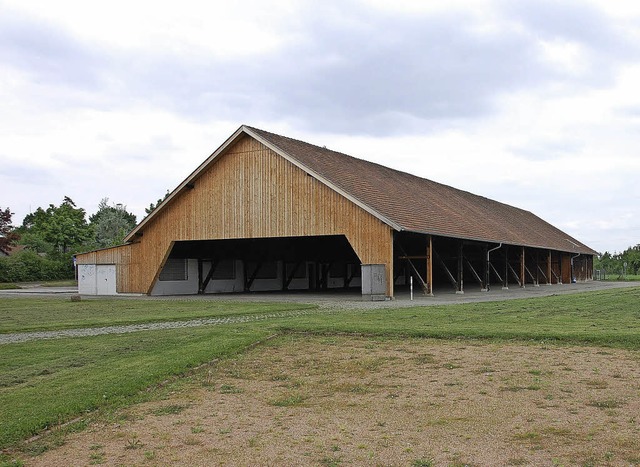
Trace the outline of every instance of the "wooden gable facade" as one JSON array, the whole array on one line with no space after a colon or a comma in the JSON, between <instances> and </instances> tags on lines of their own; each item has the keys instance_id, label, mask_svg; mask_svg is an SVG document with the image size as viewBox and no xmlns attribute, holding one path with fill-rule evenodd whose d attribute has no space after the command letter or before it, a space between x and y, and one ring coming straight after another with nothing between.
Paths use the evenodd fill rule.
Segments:
<instances>
[{"instance_id":1,"label":"wooden gable facade","mask_svg":"<svg viewBox=\"0 0 640 467\"><path fill-rule=\"evenodd\" d=\"M78 265L112 264L116 266L116 290L120 293L151 293L176 242L240 239L345 236L362 264L384 264L387 272L387 296L393 296L392 264L393 260L393 229L388 225L347 198L249 135L243 133L209 162L208 166L199 172L197 177L177 189L173 196L165 200L162 210L129 237L130 243L120 246L77 255Z\"/></svg>"}]
</instances>

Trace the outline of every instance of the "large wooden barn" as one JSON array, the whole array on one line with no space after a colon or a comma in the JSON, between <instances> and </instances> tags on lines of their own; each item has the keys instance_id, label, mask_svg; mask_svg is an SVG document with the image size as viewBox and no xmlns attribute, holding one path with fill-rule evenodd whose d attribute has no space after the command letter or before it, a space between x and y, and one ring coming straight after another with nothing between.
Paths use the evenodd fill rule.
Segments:
<instances>
[{"instance_id":1,"label":"large wooden barn","mask_svg":"<svg viewBox=\"0 0 640 467\"><path fill-rule=\"evenodd\" d=\"M314 145L243 125L126 236L124 245L77 255L79 290L82 294L140 293L153 295L290 290L361 289L364 297L374 299L391 297L411 280L428 294L441 290L462 293L469 284L478 289L546 284L561 284L592 279L594 250L528 211Z\"/></svg>"}]
</instances>

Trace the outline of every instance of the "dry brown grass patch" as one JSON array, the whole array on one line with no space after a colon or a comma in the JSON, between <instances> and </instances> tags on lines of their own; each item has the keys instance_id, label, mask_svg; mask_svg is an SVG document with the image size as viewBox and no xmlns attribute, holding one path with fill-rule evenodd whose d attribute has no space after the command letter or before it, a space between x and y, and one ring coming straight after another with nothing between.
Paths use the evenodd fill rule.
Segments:
<instances>
[{"instance_id":1,"label":"dry brown grass patch","mask_svg":"<svg viewBox=\"0 0 640 467\"><path fill-rule=\"evenodd\" d=\"M64 446L32 459L31 465L59 465L98 462L132 465L430 465L640 465L637 440L640 436L640 366L637 352L606 349L401 339L377 340L344 337L286 338L249 351L238 359L221 363L215 370L208 369L168 400L146 403L130 409L128 419L92 428L70 437ZM136 448L125 448L132 433L136 433Z\"/></svg>"}]
</instances>

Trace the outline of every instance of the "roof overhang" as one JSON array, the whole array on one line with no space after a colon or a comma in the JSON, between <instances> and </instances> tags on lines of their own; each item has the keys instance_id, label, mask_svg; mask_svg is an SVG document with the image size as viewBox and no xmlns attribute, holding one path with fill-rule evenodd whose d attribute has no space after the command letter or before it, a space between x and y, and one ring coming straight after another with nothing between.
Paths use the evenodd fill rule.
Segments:
<instances>
[{"instance_id":1,"label":"roof overhang","mask_svg":"<svg viewBox=\"0 0 640 467\"><path fill-rule=\"evenodd\" d=\"M586 255L590 255L597 256L599 253L587 247L583 247L570 239L566 239L567 243L567 249L561 249L554 247L531 244L519 244L515 243L511 240L501 240L467 236L453 237L449 234L435 231L428 232L415 230L406 230L404 231L422 235L430 235L447 238L452 238L465 241L488 244L499 244L511 246L523 247L543 250L547 250Z\"/></svg>"}]
</instances>

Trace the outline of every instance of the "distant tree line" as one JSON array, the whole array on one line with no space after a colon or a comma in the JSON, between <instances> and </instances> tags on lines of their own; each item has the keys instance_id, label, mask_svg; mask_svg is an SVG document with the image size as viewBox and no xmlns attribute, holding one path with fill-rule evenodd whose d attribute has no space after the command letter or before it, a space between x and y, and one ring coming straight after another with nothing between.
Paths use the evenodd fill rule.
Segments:
<instances>
[{"instance_id":1,"label":"distant tree line","mask_svg":"<svg viewBox=\"0 0 640 467\"><path fill-rule=\"evenodd\" d=\"M10 207L0 211L0 282L13 282L70 279L74 277L72 256L76 253L121 244L127 233L136 226L136 216L128 211L122 204L109 204L108 198L102 199L96 212L87 219L85 210L77 206L71 198L65 196L60 205L51 204L46 208L40 207L25 217L21 225L17 227L12 226L12 215Z\"/></svg>"},{"instance_id":2,"label":"distant tree line","mask_svg":"<svg viewBox=\"0 0 640 467\"><path fill-rule=\"evenodd\" d=\"M607 251L594 261L594 269L598 270L605 271L607 275L612 275L621 276L623 273L624 264L626 263L626 267L625 274L634 275L640 274L640 244L628 248L621 253L616 253L612 254Z\"/></svg>"}]
</instances>

